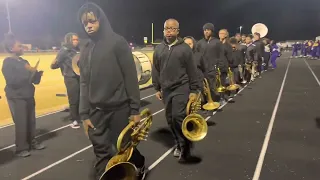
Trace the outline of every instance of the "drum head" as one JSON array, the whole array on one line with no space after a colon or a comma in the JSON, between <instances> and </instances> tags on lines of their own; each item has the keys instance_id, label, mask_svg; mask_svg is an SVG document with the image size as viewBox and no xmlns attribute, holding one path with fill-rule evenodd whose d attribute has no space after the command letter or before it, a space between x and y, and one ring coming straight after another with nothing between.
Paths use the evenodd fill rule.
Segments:
<instances>
[{"instance_id":1,"label":"drum head","mask_svg":"<svg viewBox=\"0 0 320 180\"><path fill-rule=\"evenodd\" d=\"M141 79L142 73L142 68L139 60L134 54L133 56L136 67L137 73L138 83Z\"/></svg>"}]
</instances>

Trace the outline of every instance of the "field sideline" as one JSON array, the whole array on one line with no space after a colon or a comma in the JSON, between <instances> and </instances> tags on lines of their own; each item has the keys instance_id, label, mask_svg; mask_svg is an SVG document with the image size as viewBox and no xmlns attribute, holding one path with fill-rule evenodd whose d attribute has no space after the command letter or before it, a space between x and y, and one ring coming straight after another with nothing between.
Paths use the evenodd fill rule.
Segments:
<instances>
[{"instance_id":1,"label":"field sideline","mask_svg":"<svg viewBox=\"0 0 320 180\"><path fill-rule=\"evenodd\" d=\"M56 93L65 93L66 91L62 75L60 70L51 70L50 65L57 53L52 52L50 53L27 53L22 57L28 60L31 66L35 66L36 62L40 57L40 62L38 70L43 70L44 72L41 83L38 85L36 85L36 93L35 97L36 101L36 112L37 116L45 114L65 108L67 105L67 98L61 97L56 97ZM0 126L7 125L12 123L12 121L10 113L5 95L4 89L5 85L5 81L2 73L0 73L0 95L3 99L0 99ZM3 59L6 57L6 54L0 54L0 67L2 68ZM147 56L152 60L153 51L146 51ZM147 84L151 83L150 80Z\"/></svg>"}]
</instances>

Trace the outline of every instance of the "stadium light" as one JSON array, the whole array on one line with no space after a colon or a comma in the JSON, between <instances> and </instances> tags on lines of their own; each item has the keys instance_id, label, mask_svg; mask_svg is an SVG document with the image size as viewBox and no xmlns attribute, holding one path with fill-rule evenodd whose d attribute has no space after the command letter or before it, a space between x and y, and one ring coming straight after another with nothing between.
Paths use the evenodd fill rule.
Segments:
<instances>
[{"instance_id":1,"label":"stadium light","mask_svg":"<svg viewBox=\"0 0 320 180\"><path fill-rule=\"evenodd\" d=\"M241 26L239 27L240 31L240 35L242 32L242 30L243 26Z\"/></svg>"},{"instance_id":2,"label":"stadium light","mask_svg":"<svg viewBox=\"0 0 320 180\"><path fill-rule=\"evenodd\" d=\"M10 17L9 4L8 0L6 0L6 8L8 23L9 29L9 33L12 33L11 22Z\"/></svg>"}]
</instances>

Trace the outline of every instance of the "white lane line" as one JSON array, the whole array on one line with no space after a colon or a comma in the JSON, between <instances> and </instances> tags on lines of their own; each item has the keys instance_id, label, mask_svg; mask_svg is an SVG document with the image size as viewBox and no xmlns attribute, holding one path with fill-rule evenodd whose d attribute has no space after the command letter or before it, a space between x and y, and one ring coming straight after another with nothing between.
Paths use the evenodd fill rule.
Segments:
<instances>
[{"instance_id":1,"label":"white lane line","mask_svg":"<svg viewBox=\"0 0 320 180\"><path fill-rule=\"evenodd\" d=\"M45 134L41 134L37 136L36 137L36 138L41 137L48 134L64 129L70 126L70 124L63 126L48 132L44 133ZM14 147L15 147L15 144L11 144L13 145L10 145L6 147L0 149L0 152L7 149ZM155 96L155 94L154 94L147 96L140 99L142 100ZM53 112L52 114L54 114Z\"/></svg>"},{"instance_id":2,"label":"white lane line","mask_svg":"<svg viewBox=\"0 0 320 180\"><path fill-rule=\"evenodd\" d=\"M176 146L173 146L160 157L152 164L148 167L148 171L152 170L155 167L162 161L170 154L171 154L175 147ZM222 109L225 106L235 97L241 92L248 86L248 84L246 85L241 89L231 98L229 98L227 102L218 108L218 110ZM219 111L214 111L213 114L207 117L206 118L205 120L207 121Z\"/></svg>"},{"instance_id":3,"label":"white lane line","mask_svg":"<svg viewBox=\"0 0 320 180\"><path fill-rule=\"evenodd\" d=\"M54 114L58 113L66 109L64 108L62 109L48 113L35 117L38 118L36 119L40 118ZM13 124L15 123L10 123L10 124L2 126L0 126L0 130L1 129L15 125ZM151 95L144 97L140 100L143 100L149 98L153 96L155 96L155 94L151 94Z\"/></svg>"},{"instance_id":4,"label":"white lane line","mask_svg":"<svg viewBox=\"0 0 320 180\"><path fill-rule=\"evenodd\" d=\"M263 165L264 160L267 150L272 131L279 105L283 91L287 76L291 62L291 59L290 59L283 79L279 93L274 108L269 124L265 137L261 151L259 157L254 174L252 180L259 180L261 172Z\"/></svg>"},{"instance_id":5,"label":"white lane line","mask_svg":"<svg viewBox=\"0 0 320 180\"><path fill-rule=\"evenodd\" d=\"M304 61L312 74L317 82L320 87L320 82L318 78L310 66L308 62L304 59Z\"/></svg>"},{"instance_id":6,"label":"white lane line","mask_svg":"<svg viewBox=\"0 0 320 180\"><path fill-rule=\"evenodd\" d=\"M44 168L43 168L32 174L22 179L23 180L27 180L36 176L57 165L75 156L80 153L85 151L91 148L93 146L91 145L90 145L86 147L66 157L49 165ZM160 110L152 114L153 116L158 114L163 111L165 110L163 109Z\"/></svg>"}]
</instances>

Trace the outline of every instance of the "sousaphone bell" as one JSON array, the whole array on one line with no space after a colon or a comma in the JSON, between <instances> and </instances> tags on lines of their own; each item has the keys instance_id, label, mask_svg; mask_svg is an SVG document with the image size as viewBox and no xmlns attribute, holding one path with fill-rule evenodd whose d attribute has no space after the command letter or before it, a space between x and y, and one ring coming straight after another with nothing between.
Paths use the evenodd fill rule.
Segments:
<instances>
[{"instance_id":1,"label":"sousaphone bell","mask_svg":"<svg viewBox=\"0 0 320 180\"><path fill-rule=\"evenodd\" d=\"M251 30L252 34L257 33L261 34L260 35L260 39L261 38L265 37L268 33L268 29L266 25L262 23L258 23L254 25L253 25Z\"/></svg>"}]
</instances>

